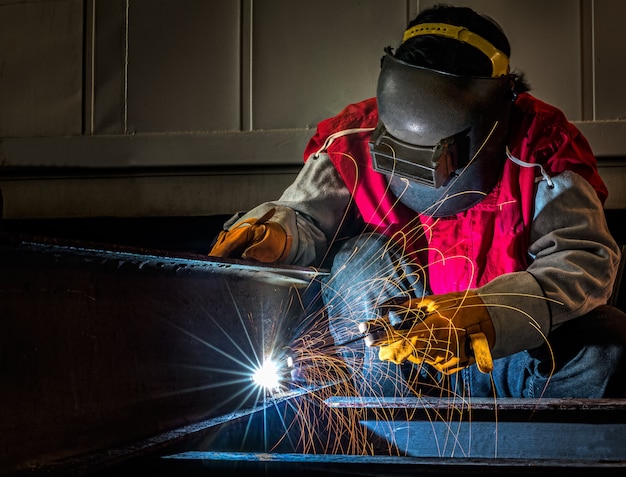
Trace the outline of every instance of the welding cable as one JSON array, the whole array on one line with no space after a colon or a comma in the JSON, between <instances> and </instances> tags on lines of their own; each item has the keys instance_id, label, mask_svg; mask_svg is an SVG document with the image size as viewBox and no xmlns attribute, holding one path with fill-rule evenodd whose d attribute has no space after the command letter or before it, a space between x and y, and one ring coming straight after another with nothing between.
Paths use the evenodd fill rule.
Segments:
<instances>
[{"instance_id":1,"label":"welding cable","mask_svg":"<svg viewBox=\"0 0 626 477\"><path fill-rule=\"evenodd\" d=\"M355 134L363 132L370 132L376 129L372 127L373 128L354 128L338 131L328 136L320 149L314 153L314 158L318 158L321 153L326 151L326 150L332 143L335 139L351 134Z\"/></svg>"}]
</instances>

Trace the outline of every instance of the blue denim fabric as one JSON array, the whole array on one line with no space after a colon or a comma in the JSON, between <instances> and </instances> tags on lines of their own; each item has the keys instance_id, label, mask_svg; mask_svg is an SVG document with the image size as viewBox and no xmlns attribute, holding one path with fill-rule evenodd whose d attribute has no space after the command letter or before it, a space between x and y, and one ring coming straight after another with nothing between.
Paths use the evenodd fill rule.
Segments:
<instances>
[{"instance_id":1,"label":"blue denim fabric","mask_svg":"<svg viewBox=\"0 0 626 477\"><path fill-rule=\"evenodd\" d=\"M492 376L482 374L473 366L464 371L464 379L472 396L489 396L494 394L499 397L546 398L605 398L611 381L615 381L624 359L624 345L626 341L626 314L613 307L603 306L577 319L564 324L548 336L550 347L544 345L538 348L518 353L495 361ZM621 387L613 397L621 397L626 384L622 383Z\"/></svg>"},{"instance_id":2,"label":"blue denim fabric","mask_svg":"<svg viewBox=\"0 0 626 477\"><path fill-rule=\"evenodd\" d=\"M433 395L458 395L478 397L548 398L597 398L605 396L609 382L624 359L624 344L626 340L626 314L615 308L607 306L563 325L549 336L551 346L544 346L495 360L492 374L481 374L474 365L451 376L442 376L425 365L417 366L407 362L400 366L378 360L378 348L366 346L362 340L341 348L341 355L352 373L356 395L394 397L420 394ZM322 297L328 314L330 330L336 343L343 343L358 335L358 323L376 318L376 308L386 300L402 295L410 298L425 294L423 272L418 264L405 263L400 249L390 246L388 238L374 234L358 236L346 242L335 255L330 275L322 285ZM626 386L620 384L620 391Z\"/></svg>"}]
</instances>

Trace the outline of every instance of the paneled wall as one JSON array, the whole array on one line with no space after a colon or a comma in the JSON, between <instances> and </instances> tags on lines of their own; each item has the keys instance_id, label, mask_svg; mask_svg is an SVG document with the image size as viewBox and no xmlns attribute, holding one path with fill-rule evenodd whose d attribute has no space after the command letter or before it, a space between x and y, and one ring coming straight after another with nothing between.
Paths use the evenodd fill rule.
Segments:
<instances>
[{"instance_id":1,"label":"paneled wall","mask_svg":"<svg viewBox=\"0 0 626 477\"><path fill-rule=\"evenodd\" d=\"M6 218L117 216L204 215L230 213L276 197L291 182L302 162L302 151L317 122L352 102L374 95L380 59L384 46L397 46L406 22L420 9L438 2L410 0L131 0L52 0L30 1L0 0L0 180ZM626 156L626 96L621 91L626 75L626 66L616 59L626 57L626 41L619 35L626 12L626 3L609 0L498 0L455 1L491 15L503 26L512 41L512 68L524 71L537 96L560 107L589 137L611 191L608 208L626 208L624 160Z\"/></svg>"}]
</instances>

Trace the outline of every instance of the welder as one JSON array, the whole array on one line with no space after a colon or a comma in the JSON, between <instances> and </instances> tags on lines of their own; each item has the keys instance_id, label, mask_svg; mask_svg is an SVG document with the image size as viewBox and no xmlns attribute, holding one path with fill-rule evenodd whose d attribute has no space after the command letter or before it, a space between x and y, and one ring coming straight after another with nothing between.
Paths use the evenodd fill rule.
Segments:
<instances>
[{"instance_id":1,"label":"welder","mask_svg":"<svg viewBox=\"0 0 626 477\"><path fill-rule=\"evenodd\" d=\"M375 96L348 106L335 116L322 121L304 151L304 166L280 198L232 216L216 239L209 255L300 265L328 266L330 273L321 290L335 343L344 344L343 356L352 373L356 393L380 396L451 393L480 397L606 397L622 391L619 380L623 358L625 313L607 305L619 267L620 251L607 226L602 208L608 193L587 140L560 110L534 97L523 74L510 69L511 44L500 26L492 19L469 8L441 5L423 10L410 22L397 48L385 47Z\"/></svg>"}]
</instances>

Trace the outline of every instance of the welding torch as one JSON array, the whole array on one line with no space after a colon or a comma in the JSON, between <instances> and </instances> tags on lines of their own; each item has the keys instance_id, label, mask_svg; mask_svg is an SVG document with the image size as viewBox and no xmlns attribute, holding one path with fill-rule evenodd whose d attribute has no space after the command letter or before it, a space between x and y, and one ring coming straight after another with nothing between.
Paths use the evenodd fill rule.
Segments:
<instances>
[{"instance_id":1,"label":"welding torch","mask_svg":"<svg viewBox=\"0 0 626 477\"><path fill-rule=\"evenodd\" d=\"M466 329L456 326L445 316L440 315L444 309L448 312L457 308L464 301L460 298L449 299L447 305L438 310L432 306L432 300L422 300L426 305L408 307L411 300L404 297L396 297L386 301L376 309L376 318L358 324L358 334L340 343L331 343L315 349L317 352L331 348L338 349L363 340L367 347L380 347L379 358L383 360L382 351L388 352L397 348L402 348L402 354L389 360L398 364L405 359L418 365L424 362L431 365L445 374L451 374L475 362L480 372L487 373L493 371L493 361L488 341L483 332L472 328ZM418 326L420 322L427 321L429 317L434 318L433 323L443 320L447 325L439 329L439 344L436 338L431 343L431 335L437 332L428 326ZM442 340L449 340L454 336L463 336L467 339L460 340L456 347L443 344ZM291 364L292 376L297 373L297 367L292 356ZM443 338L448 331L448 336Z\"/></svg>"}]
</instances>

